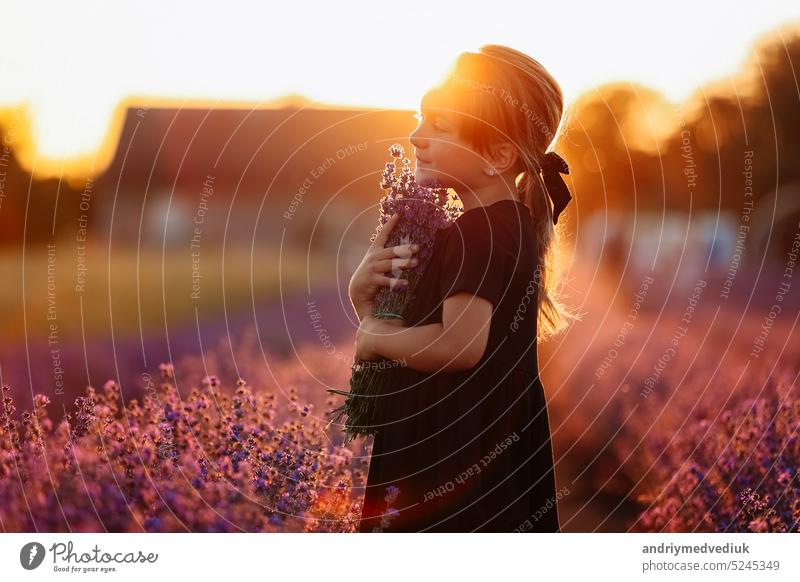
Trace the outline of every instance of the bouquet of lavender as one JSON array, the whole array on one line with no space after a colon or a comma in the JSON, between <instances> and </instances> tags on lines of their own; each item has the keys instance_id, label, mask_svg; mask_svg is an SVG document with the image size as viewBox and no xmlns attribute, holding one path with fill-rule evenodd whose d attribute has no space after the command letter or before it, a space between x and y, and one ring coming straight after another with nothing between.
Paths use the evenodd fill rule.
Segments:
<instances>
[{"instance_id":1,"label":"bouquet of lavender","mask_svg":"<svg viewBox=\"0 0 800 582\"><path fill-rule=\"evenodd\" d=\"M376 296L374 316L378 318L404 318L413 302L415 289L425 271L431 256L436 233L441 229L450 226L460 213L447 194L447 190L434 181L423 184L417 183L410 167L410 160L404 156L404 148L396 142L388 150L393 159L402 160L403 167L399 178L395 175L396 165L394 161L386 163L380 186L389 191L380 201L380 224L384 226L395 213L399 213L399 220L390 235L385 247L414 243L419 245L417 267L407 273L408 286L383 287ZM347 417L344 428L345 436L345 445L358 436L367 436L376 433L382 404L378 388L393 363L383 359L377 362L356 361L353 365L349 391L331 389L327 392L346 396L345 404L332 411L330 424ZM370 238L374 242L377 231ZM399 271L394 276L399 277Z\"/></svg>"}]
</instances>

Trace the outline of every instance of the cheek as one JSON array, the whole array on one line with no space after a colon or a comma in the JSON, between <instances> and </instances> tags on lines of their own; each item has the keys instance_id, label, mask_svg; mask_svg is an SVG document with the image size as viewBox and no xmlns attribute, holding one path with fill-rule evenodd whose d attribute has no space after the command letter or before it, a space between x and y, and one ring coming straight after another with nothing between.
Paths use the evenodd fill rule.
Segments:
<instances>
[{"instance_id":1,"label":"cheek","mask_svg":"<svg viewBox=\"0 0 800 582\"><path fill-rule=\"evenodd\" d=\"M427 146L431 163L417 166L416 178L421 179L428 177L435 177L448 187L457 188L469 187L479 181L482 167L480 157L465 144L456 139L443 137Z\"/></svg>"},{"instance_id":2,"label":"cheek","mask_svg":"<svg viewBox=\"0 0 800 582\"><path fill-rule=\"evenodd\" d=\"M449 170L463 182L467 184L474 183L475 179L481 175L482 159L464 145L450 148L447 158L447 165Z\"/></svg>"},{"instance_id":3,"label":"cheek","mask_svg":"<svg viewBox=\"0 0 800 582\"><path fill-rule=\"evenodd\" d=\"M442 143L435 157L436 165L443 169L447 169L455 173L461 173L468 172L475 164L476 159L475 154L461 144L455 143Z\"/></svg>"}]
</instances>

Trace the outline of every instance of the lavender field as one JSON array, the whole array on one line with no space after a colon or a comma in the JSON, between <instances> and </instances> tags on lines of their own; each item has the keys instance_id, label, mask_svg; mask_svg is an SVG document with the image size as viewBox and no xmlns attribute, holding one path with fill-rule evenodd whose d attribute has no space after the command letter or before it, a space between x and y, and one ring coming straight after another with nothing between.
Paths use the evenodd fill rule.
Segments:
<instances>
[{"instance_id":1,"label":"lavender field","mask_svg":"<svg viewBox=\"0 0 800 582\"><path fill-rule=\"evenodd\" d=\"M347 386L353 340L344 329L338 341L316 338L294 345L289 355L264 350L252 328L198 354L159 364L135 377L111 379L72 398L58 398L44 390L32 393L4 384L0 439L0 521L3 531L216 532L351 532L357 529L372 440L358 439L345 448L340 427L326 428L329 413L339 402L326 394L326 388ZM560 514L564 531L797 531L800 520L800 403L796 390L800 356L796 327L799 311L789 302L763 335L769 302L745 295L723 305L711 292L691 302L691 290L664 299L652 289L632 320L627 298L635 295L636 287L623 288L576 280L576 290L592 283L592 303L584 302L585 320L540 348L540 361L554 438Z\"/></svg>"}]
</instances>

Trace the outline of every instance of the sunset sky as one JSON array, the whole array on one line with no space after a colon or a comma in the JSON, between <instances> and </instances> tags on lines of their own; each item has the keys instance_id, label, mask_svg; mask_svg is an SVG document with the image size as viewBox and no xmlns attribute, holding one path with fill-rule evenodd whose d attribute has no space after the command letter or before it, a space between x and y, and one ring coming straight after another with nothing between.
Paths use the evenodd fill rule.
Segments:
<instances>
[{"instance_id":1,"label":"sunset sky","mask_svg":"<svg viewBox=\"0 0 800 582\"><path fill-rule=\"evenodd\" d=\"M654 3L612 1L523 3L506 1L442 3L421 1L344 3L311 1L275 3L209 2L11 2L3 0L0 107L27 101L31 106L38 159L44 162L93 152L106 134L114 105L127 96L207 100L267 101L288 94L303 94L314 101L361 106L415 108L422 93L448 68L457 53L487 43L506 44L526 52L543 63L560 82L568 99L607 81L632 81L653 87L672 100L686 99L699 84L734 75L746 58L753 42L766 32L800 18L800 2L743 3L737 8L729 2L677 1Z\"/></svg>"}]
</instances>

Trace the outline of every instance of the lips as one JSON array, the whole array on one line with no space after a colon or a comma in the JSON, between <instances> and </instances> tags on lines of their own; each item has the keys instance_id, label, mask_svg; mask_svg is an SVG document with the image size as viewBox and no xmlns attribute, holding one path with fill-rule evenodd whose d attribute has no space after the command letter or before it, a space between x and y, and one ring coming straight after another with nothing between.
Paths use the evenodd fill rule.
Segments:
<instances>
[{"instance_id":1,"label":"lips","mask_svg":"<svg viewBox=\"0 0 800 582\"><path fill-rule=\"evenodd\" d=\"M418 162L425 163L429 163L429 161L417 155L415 156L417 161Z\"/></svg>"}]
</instances>

